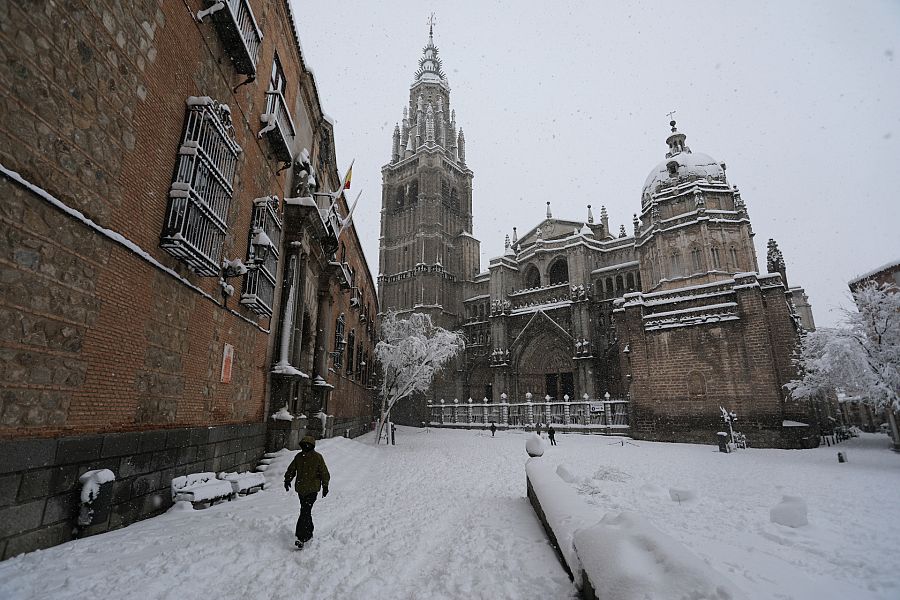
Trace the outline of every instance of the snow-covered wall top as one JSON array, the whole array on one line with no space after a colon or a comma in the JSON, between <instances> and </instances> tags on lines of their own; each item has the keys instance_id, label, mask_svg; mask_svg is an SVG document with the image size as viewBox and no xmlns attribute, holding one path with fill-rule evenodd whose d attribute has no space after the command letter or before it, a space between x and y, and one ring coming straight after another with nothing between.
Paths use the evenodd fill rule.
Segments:
<instances>
[{"instance_id":1,"label":"snow-covered wall top","mask_svg":"<svg viewBox=\"0 0 900 600\"><path fill-rule=\"evenodd\" d=\"M619 600L641 600L647 598L658 600L697 598L740 600L746 596L732 583L677 541L637 514L625 511L602 514L602 509L589 505L580 498L571 484L579 481L563 464L555 469L553 463L544 458L532 458L526 464L527 478L557 542L576 584L580 589L589 584L598 598L615 598Z\"/></svg>"}]
</instances>

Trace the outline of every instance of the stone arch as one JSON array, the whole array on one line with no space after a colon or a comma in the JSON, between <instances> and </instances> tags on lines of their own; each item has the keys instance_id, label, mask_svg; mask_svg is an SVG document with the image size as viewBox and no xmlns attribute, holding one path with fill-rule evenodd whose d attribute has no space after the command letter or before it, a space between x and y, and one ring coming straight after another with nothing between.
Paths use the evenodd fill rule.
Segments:
<instances>
[{"instance_id":1,"label":"stone arch","mask_svg":"<svg viewBox=\"0 0 900 600\"><path fill-rule=\"evenodd\" d=\"M691 371L687 376L687 380L686 380L688 396L691 401L701 403L705 403L706 400L707 390L705 377L698 371Z\"/></svg>"},{"instance_id":2,"label":"stone arch","mask_svg":"<svg viewBox=\"0 0 900 600\"><path fill-rule=\"evenodd\" d=\"M566 392L572 397L577 393L574 389L574 378L576 370L572 356L572 340L559 325L543 314L537 314L523 332L524 336L517 339L513 345L512 367L514 375L515 397L517 401L524 401L525 393L532 392L535 403L547 394L559 398ZM551 385L554 389L548 390Z\"/></svg>"},{"instance_id":3,"label":"stone arch","mask_svg":"<svg viewBox=\"0 0 900 600\"><path fill-rule=\"evenodd\" d=\"M693 273L700 273L704 271L703 265L703 261L702 252L699 246L693 244L690 250L691 262L691 268Z\"/></svg>"},{"instance_id":4,"label":"stone arch","mask_svg":"<svg viewBox=\"0 0 900 600\"><path fill-rule=\"evenodd\" d=\"M531 264L526 267L524 277L524 287L527 289L539 287L541 286L540 277L540 273L538 269L535 265Z\"/></svg>"},{"instance_id":5,"label":"stone arch","mask_svg":"<svg viewBox=\"0 0 900 600\"><path fill-rule=\"evenodd\" d=\"M566 258L562 257L552 262L548 270L548 281L550 285L554 285L569 282L569 275L567 262Z\"/></svg>"},{"instance_id":6,"label":"stone arch","mask_svg":"<svg viewBox=\"0 0 900 600\"><path fill-rule=\"evenodd\" d=\"M635 292L635 278L633 272L628 272L626 278L626 290L629 292Z\"/></svg>"}]
</instances>

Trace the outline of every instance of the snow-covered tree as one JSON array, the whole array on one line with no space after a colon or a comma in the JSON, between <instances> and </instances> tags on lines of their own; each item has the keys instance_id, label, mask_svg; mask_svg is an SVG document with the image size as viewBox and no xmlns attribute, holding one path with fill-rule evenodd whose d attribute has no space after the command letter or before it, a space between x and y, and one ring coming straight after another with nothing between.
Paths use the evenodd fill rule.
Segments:
<instances>
[{"instance_id":1,"label":"snow-covered tree","mask_svg":"<svg viewBox=\"0 0 900 600\"><path fill-rule=\"evenodd\" d=\"M375 354L383 372L381 395L382 399L381 412L377 429L376 444L381 438L383 429L390 416L390 411L398 401L417 392L425 392L430 386L437 372L464 348L464 338L461 333L448 331L433 324L430 315L415 313L401 319L395 312L389 312L381 320L381 341L376 345Z\"/></svg>"},{"instance_id":2,"label":"snow-covered tree","mask_svg":"<svg viewBox=\"0 0 900 600\"><path fill-rule=\"evenodd\" d=\"M802 378L786 384L796 398L811 398L840 389L859 395L877 410L885 410L889 420L895 445L900 443L894 412L900 410L900 291L896 286L871 283L852 293L858 311L846 311L844 323L833 329L824 328L804 335L797 360Z\"/></svg>"}]
</instances>

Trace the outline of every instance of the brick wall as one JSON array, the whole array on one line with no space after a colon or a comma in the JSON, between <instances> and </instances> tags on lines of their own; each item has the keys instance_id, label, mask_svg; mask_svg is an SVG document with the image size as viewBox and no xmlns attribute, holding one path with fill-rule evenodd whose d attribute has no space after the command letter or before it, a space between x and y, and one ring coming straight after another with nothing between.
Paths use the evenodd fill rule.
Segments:
<instances>
[{"instance_id":1,"label":"brick wall","mask_svg":"<svg viewBox=\"0 0 900 600\"><path fill-rule=\"evenodd\" d=\"M285 71L287 106L298 104L305 74L284 3L249 0L263 36L256 81L243 86L210 18L199 24L193 17L205 1L77 1L0 3L0 164L22 176L0 175L0 537L2 557L62 542L73 535L79 474L91 468L110 468L116 475L113 512L106 523L78 533L83 535L118 527L166 509L170 478L188 472L253 468L265 447L266 386L272 342L269 322L239 304L241 278L232 279L237 295L225 299L216 277L200 277L159 247L189 96L209 96L230 106L235 140L240 147L222 257L246 259L253 198L284 194L288 181L267 140L257 138L275 51ZM235 348L231 383L220 382L224 345ZM93 220L95 228L55 206L48 196Z\"/></svg>"},{"instance_id":2,"label":"brick wall","mask_svg":"<svg viewBox=\"0 0 900 600\"><path fill-rule=\"evenodd\" d=\"M623 373L631 374L631 429L635 437L651 440L714 443L716 433L725 427L720 415L720 406L738 414L735 428L746 434L751 445L793 447L801 442L786 437L781 424L785 418L810 422L807 406L787 400L783 387L792 375L791 357L797 337L781 285L763 289L754 285L735 287L738 320L645 331L641 305L631 305L615 315L620 345L629 344L629 353L620 354Z\"/></svg>"}]
</instances>

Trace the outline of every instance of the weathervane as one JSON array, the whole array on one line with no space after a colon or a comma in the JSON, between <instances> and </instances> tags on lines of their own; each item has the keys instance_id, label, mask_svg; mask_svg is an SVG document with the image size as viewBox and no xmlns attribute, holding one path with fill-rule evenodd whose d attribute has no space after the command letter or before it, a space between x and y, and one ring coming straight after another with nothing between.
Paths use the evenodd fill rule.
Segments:
<instances>
[{"instance_id":1,"label":"weathervane","mask_svg":"<svg viewBox=\"0 0 900 600\"><path fill-rule=\"evenodd\" d=\"M433 11L429 17L428 21L429 27L429 34L433 36L433 27L435 20Z\"/></svg>"},{"instance_id":2,"label":"weathervane","mask_svg":"<svg viewBox=\"0 0 900 600\"><path fill-rule=\"evenodd\" d=\"M677 112L674 110L667 113L667 115L670 119L670 125L672 128L672 132L675 132L675 123L674 116Z\"/></svg>"}]
</instances>

